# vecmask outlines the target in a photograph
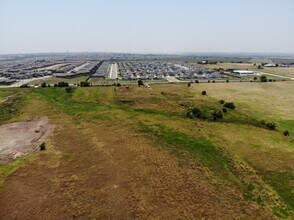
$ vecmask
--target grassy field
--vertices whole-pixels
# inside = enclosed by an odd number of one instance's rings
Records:
[[[89,76],[80,76],[80,77],[68,79],[64,78],[60,78],[54,77],[48,79],[36,80],[29,83],[29,85],[40,85],[45,82],[46,83],[52,85],[56,84],[61,81],[66,82],[70,84],[78,84],[82,81],[86,81],[87,80]]]
[[[47,116],[52,124],[57,125],[54,134],[47,140],[48,150],[44,152],[36,152],[31,155],[0,166],[0,218],[55,218],[69,218],[73,216],[83,218],[174,218],[178,216],[185,218],[293,218],[294,198],[293,188],[294,122],[294,105],[293,82],[277,82],[273,83],[226,83],[194,84],[189,89],[186,84],[157,84],[148,89],[134,85],[127,87],[100,87],[78,88],[72,93],[66,93],[64,88],[51,88],[0,90],[0,100],[16,92],[22,99],[12,109],[3,102],[0,107],[6,109],[1,123],[26,120],[37,117]],[[213,120],[212,113],[223,110],[219,100],[234,102],[236,110],[227,109],[223,119]],[[190,119],[186,115],[190,108],[197,108],[201,110],[202,117]],[[270,130],[260,123],[260,119],[277,123],[277,130]],[[283,130],[290,130],[290,137],[283,136]],[[208,91],[206,96],[200,95],[203,90]]]

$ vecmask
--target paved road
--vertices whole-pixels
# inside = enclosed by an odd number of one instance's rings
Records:
[[[257,72],[262,75],[266,75],[278,77],[286,79],[294,80],[294,78],[285,76],[278,75],[269,73],[261,72]]]
[[[174,77],[171,76],[167,76],[166,79],[167,81],[175,83],[181,82],[183,82],[179,80]]]
[[[109,79],[116,79],[118,77],[117,68],[117,64],[112,64],[110,70],[109,75]]]
[[[8,86],[0,86],[0,88],[16,88],[21,86],[22,85],[27,84],[31,82],[36,80],[47,79],[51,78],[53,76],[43,76],[45,77],[34,78],[30,79],[20,80],[13,84]]]

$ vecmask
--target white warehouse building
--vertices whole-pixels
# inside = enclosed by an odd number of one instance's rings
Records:
[[[246,70],[234,70],[233,72],[236,74],[243,76],[252,75],[256,74],[252,71]]]

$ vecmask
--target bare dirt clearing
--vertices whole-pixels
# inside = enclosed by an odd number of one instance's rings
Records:
[[[41,118],[29,121],[19,122],[7,124],[0,126],[0,163],[5,163],[12,159],[13,159],[19,156],[25,155],[33,151],[38,145],[40,143],[45,140],[48,135],[50,135],[53,129],[53,126],[49,124],[48,120],[45,116]]]

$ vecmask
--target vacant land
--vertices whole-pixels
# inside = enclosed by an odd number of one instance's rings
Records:
[[[172,84],[152,85],[151,89],[135,86],[78,88],[71,93],[66,93],[64,88],[17,89],[0,91],[0,99],[17,92],[19,100],[10,112],[9,100],[1,103],[1,108],[7,112],[1,124],[18,121],[25,121],[33,117],[48,117],[50,123],[55,125],[54,133],[46,141],[48,148],[45,152],[36,152],[0,166],[0,219],[28,218],[32,219],[81,218],[150,219],[159,218],[163,219],[180,218],[188,219],[197,218],[293,218],[293,160],[294,104],[293,82],[277,82],[275,83],[236,83],[214,84],[194,84],[189,88],[184,84]],[[219,99],[235,103],[236,110],[227,109],[223,119],[212,120],[210,114],[223,108]],[[204,116],[191,119],[185,115],[190,108],[200,108]],[[260,123],[261,119],[277,123],[277,130],[269,130]],[[290,136],[283,136],[284,129],[290,130]],[[206,96],[200,95],[203,90],[208,91]]]

